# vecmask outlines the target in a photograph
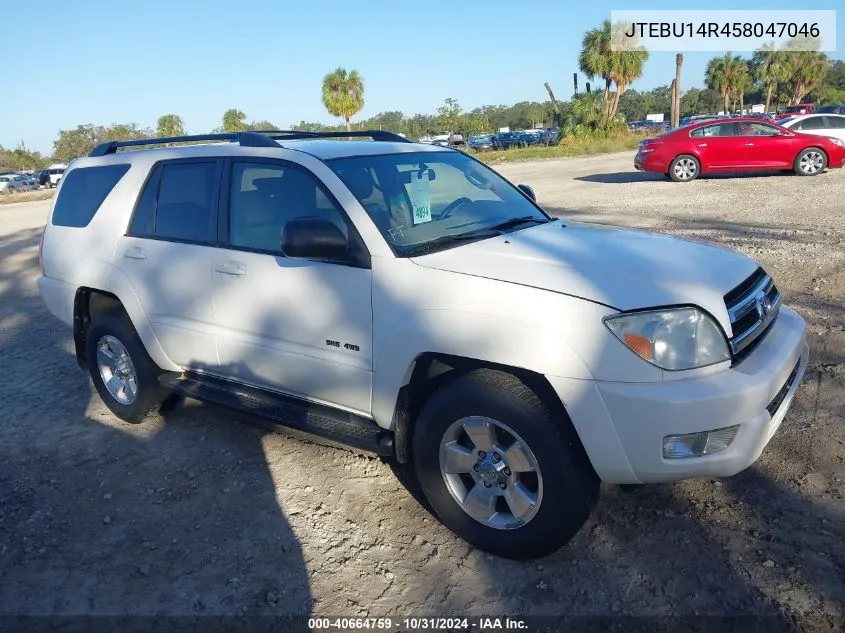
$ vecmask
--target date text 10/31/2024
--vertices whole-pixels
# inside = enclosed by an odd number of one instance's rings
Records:
[[[312,631],[325,630],[338,630],[342,631],[359,630],[391,631],[395,630],[412,631],[437,630],[451,631],[468,630],[495,631],[504,630],[528,630],[528,624],[524,619],[505,617],[456,618],[426,617],[396,618],[385,617],[377,618],[353,617],[349,618],[309,618],[308,626]]]

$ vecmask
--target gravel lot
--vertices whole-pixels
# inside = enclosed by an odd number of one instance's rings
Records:
[[[128,425],[114,418],[99,401],[86,375],[75,366],[69,334],[45,309],[36,293],[37,247],[48,202],[0,206],[0,462],[0,614],[307,614],[336,615],[507,614],[773,614],[818,616],[835,628],[834,616],[845,617],[845,326],[845,173],[830,173],[810,179],[783,175],[704,179],[683,185],[632,171],[632,152],[587,158],[501,165],[500,169],[511,181],[532,183],[543,206],[565,218],[646,228],[719,241],[758,259],[774,275],[785,299],[810,321],[811,364],[789,416],[757,464],[734,478],[649,486],[628,493],[607,485],[591,520],[568,547],[539,562],[521,563],[493,558],[467,546],[434,520],[402,483],[404,477],[379,460],[267,430],[242,414],[190,401],[141,426]]]

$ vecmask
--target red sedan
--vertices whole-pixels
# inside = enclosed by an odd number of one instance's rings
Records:
[[[641,142],[633,165],[638,170],[665,174],[676,182],[692,181],[701,173],[708,174],[747,171],[793,170],[799,175],[806,176],[818,174],[828,168],[840,168],[845,166],[845,141],[821,135],[797,134],[779,125],[752,118],[732,118],[694,124],[672,130]]]

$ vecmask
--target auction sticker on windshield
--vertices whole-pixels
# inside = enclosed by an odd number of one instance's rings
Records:
[[[427,174],[423,178],[423,172],[412,172],[409,193],[413,210],[412,217],[412,221],[414,225],[430,222],[432,220],[429,184],[429,178]]]

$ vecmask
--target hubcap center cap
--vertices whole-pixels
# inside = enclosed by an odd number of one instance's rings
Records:
[[[496,484],[505,478],[503,472],[506,467],[504,460],[494,461],[489,455],[484,458],[479,459],[478,464],[478,473],[482,481],[487,484],[492,485]]]

